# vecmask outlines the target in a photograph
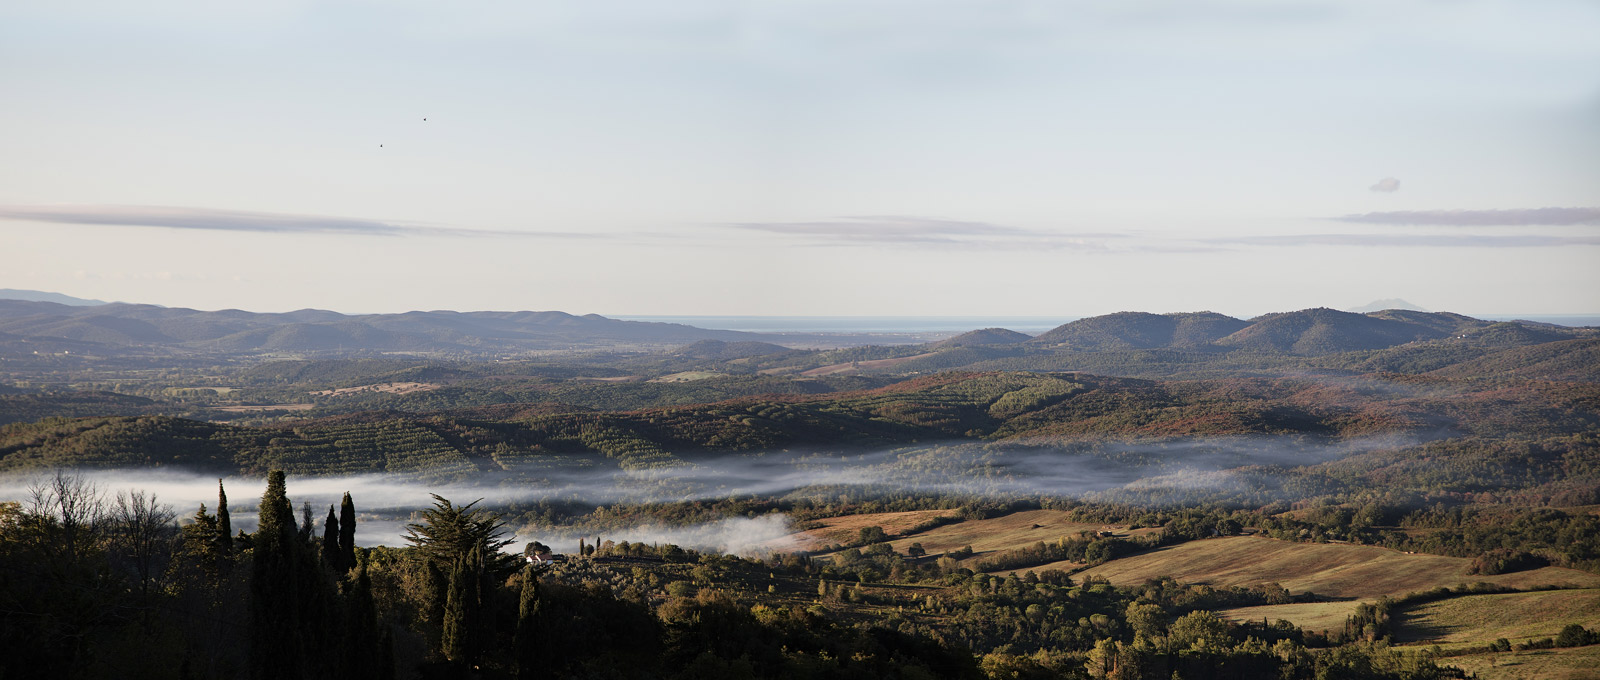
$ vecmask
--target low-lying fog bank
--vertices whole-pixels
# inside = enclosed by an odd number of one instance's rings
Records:
[[[1275,468],[1317,464],[1362,452],[1401,447],[1415,442],[1390,438],[1336,441],[1289,437],[1230,437],[1145,443],[1098,442],[1073,446],[935,445],[846,454],[778,452],[738,455],[694,456],[694,461],[644,469],[622,469],[604,459],[560,457],[522,468],[484,473],[470,480],[442,484],[420,481],[416,475],[376,474],[324,477],[288,476],[288,495],[297,507],[309,502],[318,529],[327,510],[349,491],[361,516],[356,540],[363,545],[403,545],[404,527],[416,511],[431,505],[433,493],[462,505],[482,498],[481,507],[493,509],[546,501],[589,505],[649,503],[741,497],[828,497],[845,488],[879,494],[904,492],[993,498],[1058,497],[1142,499],[1153,504],[1205,492],[1221,493],[1271,477]],[[607,540],[674,544],[698,550],[740,553],[791,547],[781,539],[791,532],[787,518],[776,514],[754,518],[733,518],[692,526],[643,525],[600,532]],[[215,509],[218,478],[173,469],[76,470],[109,496],[120,490],[144,490],[186,518],[202,503]],[[223,479],[229,493],[234,527],[254,531],[256,502],[264,486],[263,478],[234,476]],[[540,541],[560,551],[574,550],[579,538],[593,539],[595,530],[578,527],[522,528],[518,539]],[[0,476],[0,500],[27,501],[29,489],[44,473]],[[1251,467],[1248,482],[1237,470]]]

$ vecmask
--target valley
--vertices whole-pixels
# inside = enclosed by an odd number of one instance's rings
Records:
[[[169,339],[204,313],[168,311],[149,327],[107,320],[154,312],[116,309],[49,322],[36,316],[10,321],[0,372],[0,486],[15,513],[38,507],[40,480],[71,478],[107,494],[137,488],[194,507],[221,483],[235,494],[237,541],[254,541],[267,517],[254,497],[262,478],[287,473],[286,496],[304,504],[300,534],[320,541],[312,507],[356,498],[356,563],[372,584],[377,628],[408,641],[394,667],[424,673],[438,666],[445,603],[422,584],[442,567],[407,544],[434,503],[467,502],[502,525],[481,591],[502,608],[530,587],[564,629],[540,644],[573,675],[601,668],[651,674],[679,652],[728,665],[759,649],[767,669],[835,668],[849,653],[879,659],[872,673],[929,672],[955,677],[1108,677],[1097,662],[1205,677],[1270,672],[1301,678],[1364,667],[1381,677],[1517,677],[1530,669],[1578,677],[1597,622],[1584,606],[1600,584],[1600,394],[1593,329],[1482,321],[1450,314],[1313,310],[1241,320],[1214,314],[1116,314],[1073,321],[1036,337],[990,328],[931,343],[799,350],[753,334],[691,337],[698,329],[620,326],[654,335],[625,350],[603,333],[560,350],[502,347],[486,351],[418,345],[406,352],[280,345],[269,351]],[[172,539],[168,570],[201,568],[194,555],[244,565],[255,555],[192,542],[218,520],[201,510]],[[670,651],[630,657],[610,627],[674,631],[649,643]],[[696,643],[711,624],[746,627],[735,655]],[[239,324],[290,324],[274,338],[316,337],[317,318],[239,320]],[[82,343],[72,355],[16,354],[16,349],[53,341]],[[600,667],[554,650],[612,644]],[[561,557],[522,571],[512,563],[539,545]],[[529,316],[494,314],[471,323],[529,323]],[[234,617],[240,610],[212,605],[190,616]],[[330,572],[330,587],[354,588],[351,572]],[[914,663],[897,645],[933,645]],[[363,319],[397,334],[408,320]],[[208,588],[244,587],[218,571]],[[512,661],[483,652],[492,669]]]

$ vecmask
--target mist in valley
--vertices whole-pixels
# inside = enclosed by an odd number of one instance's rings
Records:
[[[589,507],[743,498],[771,498],[829,503],[841,496],[941,495],[983,499],[1068,498],[1161,504],[1197,495],[1222,495],[1255,489],[1290,467],[1314,465],[1365,452],[1398,448],[1418,443],[1414,439],[1395,437],[1331,440],[1292,436],[1188,438],[1154,442],[1085,442],[1064,445],[960,444],[915,446],[863,452],[781,451],[739,455],[702,455],[674,464],[629,469],[603,458],[562,456],[445,483],[406,473],[338,476],[288,476],[288,493],[297,510],[308,503],[318,531],[329,507],[338,505],[344,493],[351,493],[359,513],[358,544],[404,546],[405,525],[433,503],[435,494],[459,505],[469,503],[513,517],[537,504]],[[630,526],[509,526],[519,543],[537,540],[561,552],[575,549],[579,538],[666,544],[704,551],[743,553],[793,549],[791,521],[780,513],[676,526],[648,522]],[[214,512],[219,478],[181,469],[72,470],[109,497],[120,491],[141,490],[172,506],[182,522],[203,503]],[[264,478],[236,475],[220,479],[227,489],[234,528],[253,532]],[[43,471],[0,476],[0,499],[28,502],[30,488],[46,477]]]

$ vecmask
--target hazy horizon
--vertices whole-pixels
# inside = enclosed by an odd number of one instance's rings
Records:
[[[579,315],[595,313],[616,320],[682,324],[707,329],[781,335],[801,333],[839,334],[880,334],[888,336],[937,334],[941,337],[982,328],[1001,328],[1036,335],[1066,323],[1097,315],[1084,314],[1032,315],[717,315],[692,314],[674,315],[590,312],[582,310],[455,309],[451,310],[407,310],[403,311],[494,312],[557,311]],[[1551,314],[1524,314],[1512,312],[1469,313],[1452,310],[1426,310],[1464,314],[1471,317],[1494,321],[1524,320],[1573,327],[1600,326],[1600,313],[1571,312]],[[241,310],[246,312],[275,313],[302,311],[332,311],[351,316],[385,313],[298,307],[281,310]],[[1298,311],[1309,307],[1227,315],[1242,319],[1249,319],[1272,313]],[[1186,310],[1116,310],[1120,312],[1177,313],[1218,311],[1210,308]],[[156,304],[129,300],[98,301],[107,304]],[[0,299],[32,299],[24,295],[7,296],[0,288]],[[1404,308],[1411,303],[1401,299],[1388,299],[1374,302],[1398,302]],[[47,295],[63,295],[54,291],[16,291],[18,293],[41,293]],[[1355,306],[1339,310],[1361,314]],[[199,311],[224,311],[219,308]],[[79,304],[94,302],[80,299]]]

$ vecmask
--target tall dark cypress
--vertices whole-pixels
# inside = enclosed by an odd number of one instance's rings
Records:
[[[225,490],[223,486],[223,480],[219,478],[219,493],[216,517],[218,546],[224,555],[232,553],[233,539],[230,518]]]
[[[348,565],[343,564],[343,554],[339,547],[340,523],[335,514],[334,508],[331,504],[324,525],[324,532],[322,546],[322,555],[326,563],[337,573],[341,574],[349,569]]]
[[[313,513],[308,501],[302,503],[302,522],[299,531],[299,538],[305,543],[310,544],[311,540],[314,536],[313,529]]]
[[[454,563],[450,572],[443,618],[441,641],[441,653],[447,660],[459,663],[465,662],[468,632],[467,582],[471,579],[468,573],[467,558],[463,556]]]
[[[339,548],[344,561],[344,569],[352,568],[356,565],[355,550],[356,512],[351,495],[346,491],[341,504],[339,526]]]
[[[422,608],[425,620],[431,625],[442,626],[443,611],[448,598],[448,573],[442,572],[433,560],[425,560],[421,572],[421,586],[420,591],[423,597]]]
[[[295,572],[299,549],[292,505],[286,495],[285,473],[279,469],[269,473],[266,490],[260,501],[259,525],[252,541],[254,554],[251,583],[250,668],[252,677],[262,680],[270,678],[297,678],[303,675],[298,662],[301,648],[296,632],[303,623],[297,620],[300,595]]]
[[[348,613],[343,631],[344,640],[337,651],[344,658],[347,671],[344,675],[349,680],[378,680],[382,675],[383,656],[382,652],[383,636],[377,619],[375,603],[372,595],[370,579],[365,568],[357,567],[350,574],[346,601]]]
[[[534,567],[530,565],[523,570],[518,614],[514,642],[514,653],[517,664],[517,677],[521,680],[531,680],[540,675],[539,622],[539,597],[537,579]]]
[[[457,562],[451,573],[443,624],[441,652],[450,661],[470,667],[476,659],[480,641],[479,635],[483,572],[483,554],[480,547],[475,546]]]

